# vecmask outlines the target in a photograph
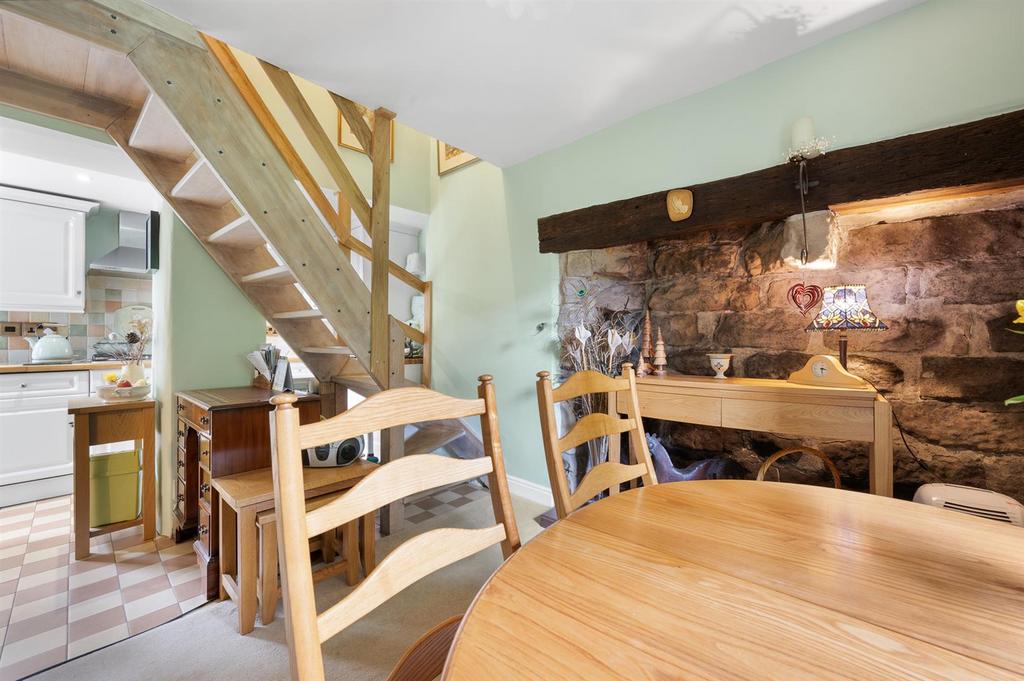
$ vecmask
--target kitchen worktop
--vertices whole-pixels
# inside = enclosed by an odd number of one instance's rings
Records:
[[[0,364],[0,374],[19,373],[57,372],[114,369],[120,369],[123,363],[115,361],[91,361],[83,360],[65,364]],[[150,361],[145,361],[143,366],[150,367]]]

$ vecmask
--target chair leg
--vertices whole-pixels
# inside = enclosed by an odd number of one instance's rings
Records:
[[[342,537],[342,549],[344,553],[344,559],[346,563],[345,573],[346,583],[350,586],[354,586],[359,580],[360,567],[359,544],[358,538],[359,534],[359,520],[357,519],[343,525],[340,529]]]
[[[336,535],[335,530],[331,530],[321,535],[321,553],[324,564],[329,564],[333,562],[337,553],[336,546]]]
[[[375,567],[376,516],[375,512],[371,512],[362,517],[359,522],[361,526],[360,536],[360,540],[363,568],[365,577],[369,575]]]
[[[260,527],[260,569],[259,588],[260,618],[263,625],[269,625],[274,619],[280,591],[278,573],[278,551],[276,535],[276,523],[271,522]]]

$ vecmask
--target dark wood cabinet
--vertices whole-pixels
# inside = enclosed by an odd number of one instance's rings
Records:
[[[196,536],[193,546],[203,573],[208,599],[217,597],[219,586],[218,540],[219,536],[218,497],[211,484],[213,478],[270,466],[270,399],[276,391],[253,387],[235,387],[186,391],[175,394],[178,420],[178,447],[174,537],[177,542]],[[299,394],[298,406],[301,423],[315,422],[320,416],[319,395]]]

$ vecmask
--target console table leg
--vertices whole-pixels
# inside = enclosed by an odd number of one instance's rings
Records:
[[[890,403],[879,395],[874,402],[874,440],[871,444],[869,462],[870,491],[872,494],[893,497],[893,467],[892,408]]]

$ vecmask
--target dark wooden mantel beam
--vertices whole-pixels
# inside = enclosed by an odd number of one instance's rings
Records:
[[[818,182],[806,196],[807,211],[823,210],[832,205],[898,196],[918,191],[1024,179],[1024,109],[978,121],[838,150],[808,161],[809,179]],[[750,225],[782,219],[800,212],[796,164],[788,163],[742,175],[687,187],[693,194],[692,216],[678,223],[668,220],[665,191],[545,217],[538,220],[540,251],[546,253],[608,247],[663,238],[673,238],[692,231]]]

